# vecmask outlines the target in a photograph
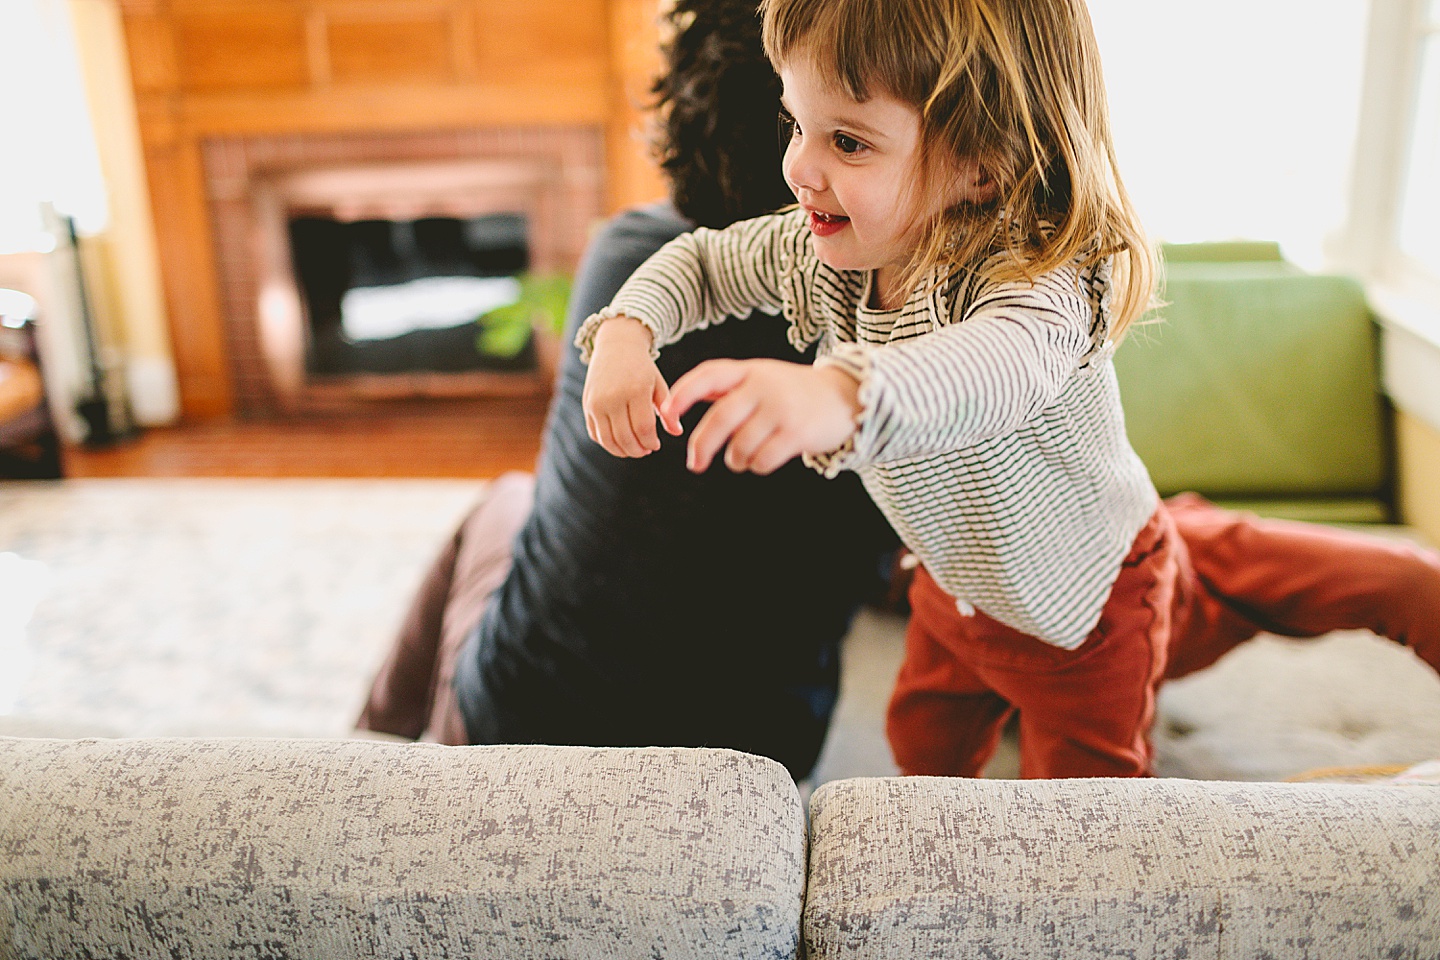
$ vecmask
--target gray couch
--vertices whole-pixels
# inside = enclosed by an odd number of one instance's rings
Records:
[[[1440,787],[1094,780],[1041,782],[863,778],[826,783],[810,799],[808,827],[800,795],[780,764],[731,751],[675,748],[446,747],[363,741],[216,739],[88,740],[0,739],[0,958],[350,958],[635,958],[944,957],[1431,958],[1440,956]]]

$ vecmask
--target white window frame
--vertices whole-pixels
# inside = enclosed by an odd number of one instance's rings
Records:
[[[1401,213],[1417,116],[1422,52],[1426,40],[1440,29],[1429,17],[1432,0],[1371,0],[1364,81],[1347,221],[1334,251],[1337,266],[1362,278],[1382,324],[1382,362],[1385,389],[1398,407],[1440,431],[1440,279],[1402,251],[1400,244]]]
[[[1365,69],[1349,204],[1349,216],[1338,257],[1344,266],[1375,282],[1397,281],[1400,212],[1407,172],[1407,158],[1416,121],[1421,49],[1430,27],[1425,20],[1430,0],[1372,0],[1366,52]]]

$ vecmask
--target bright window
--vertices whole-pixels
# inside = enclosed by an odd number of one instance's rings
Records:
[[[1362,81],[1367,11],[1367,0],[1210,0],[1202,4],[1130,0],[1089,0],[1104,61],[1121,172],[1152,237],[1179,242],[1244,238],[1278,240],[1289,258],[1310,268],[1323,266],[1325,245],[1345,222]]]
[[[0,253],[43,248],[54,240],[44,231],[39,204],[53,202],[63,214],[74,216],[87,233],[102,229],[107,219],[105,191],[81,82],[69,13],[65,0],[0,0],[0,63],[4,66],[3,94],[0,101]]]

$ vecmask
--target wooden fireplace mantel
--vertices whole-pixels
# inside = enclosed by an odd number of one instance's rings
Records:
[[[120,0],[160,256],[183,414],[189,420],[228,415],[234,406],[212,219],[207,197],[204,143],[217,138],[460,131],[483,128],[588,127],[605,131],[605,204],[611,211],[663,195],[662,183],[637,135],[646,88],[657,66],[656,0]]]

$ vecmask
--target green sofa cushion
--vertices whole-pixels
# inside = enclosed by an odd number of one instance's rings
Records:
[[[1396,519],[1390,501],[1382,497],[1350,496],[1349,497],[1281,499],[1267,498],[1255,500],[1218,498],[1216,504],[1227,509],[1253,512],[1267,517],[1306,521],[1314,523],[1376,525],[1393,523]]]
[[[1359,284],[1347,277],[1301,274],[1284,262],[1210,263],[1192,261],[1169,265],[1155,322],[1135,326],[1115,356],[1130,438],[1163,495],[1191,489],[1216,499],[1357,500],[1363,512],[1383,511],[1389,482],[1383,408],[1378,382],[1374,325]]]

